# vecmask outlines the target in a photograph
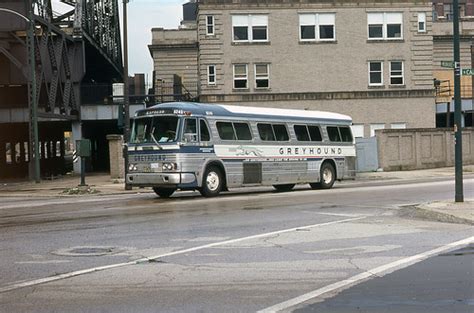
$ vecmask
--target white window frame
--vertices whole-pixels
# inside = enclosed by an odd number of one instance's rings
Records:
[[[405,85],[404,74],[404,62],[399,60],[393,60],[389,62],[389,65],[390,85],[397,86],[401,86]],[[401,75],[394,75],[392,72],[392,64],[396,62],[399,63],[401,63]],[[392,82],[392,78],[400,78],[402,79],[402,83],[400,84],[393,84]]]
[[[368,40],[403,40],[403,34],[404,30],[403,23],[403,12],[368,12],[367,15],[367,34]],[[388,25],[393,24],[399,24],[391,22],[392,19],[398,19],[398,17],[401,17],[401,21],[399,21],[400,27],[400,37],[388,37]],[[382,37],[370,37],[370,25],[379,25],[380,23],[382,26]],[[380,21],[377,23],[371,23],[370,21],[371,19]]]
[[[238,64],[233,64],[233,89],[241,90],[248,89],[249,89],[248,76],[248,64],[244,64],[240,63]],[[236,75],[235,70],[236,66],[245,66],[245,76],[240,77],[236,77]],[[240,88],[235,87],[235,84],[236,80],[245,80],[245,87],[238,87]]]
[[[256,42],[269,42],[268,14],[250,14],[246,15],[242,14],[236,14],[231,16],[232,22],[232,42],[247,42],[251,43]],[[234,27],[247,27],[247,40],[236,40],[234,34]],[[258,27],[265,26],[266,35],[266,39],[253,39],[253,26]],[[246,17],[247,21],[243,23],[237,23],[235,20],[239,17],[241,18]],[[264,17],[264,23],[260,23],[257,19]]]
[[[407,123],[403,122],[398,122],[400,123],[391,123],[390,128],[393,129],[406,129],[407,127]]]
[[[212,86],[216,85],[216,66],[214,65],[208,65],[207,68],[207,79],[208,85]],[[213,69],[213,73],[211,73],[211,68]]]
[[[383,86],[384,84],[384,70],[383,72],[384,62],[382,61],[368,61],[368,80],[369,86]],[[372,83],[371,80],[371,69],[370,67],[371,63],[380,63],[380,70],[381,82],[379,83]]]
[[[354,124],[350,126],[352,127],[351,128],[352,132],[354,138],[364,138],[364,124]]]
[[[255,88],[258,89],[269,89],[270,87],[270,67],[268,63],[256,63],[258,64],[254,64],[255,83]],[[267,71],[266,76],[261,76],[263,75],[258,76],[257,71],[257,66],[263,66],[261,65],[265,65],[267,69]],[[268,83],[268,86],[266,87],[258,87],[257,84],[257,80],[264,80],[266,79]]]
[[[206,36],[211,36],[215,35],[215,19],[213,15],[207,15],[205,16],[206,20]],[[212,27],[212,32],[209,32],[209,27]],[[211,23],[209,23],[209,18],[211,18]]]
[[[417,28],[419,33],[423,33],[427,31],[426,28],[426,13],[422,12],[418,13],[418,19]]]
[[[374,137],[375,135],[375,131],[381,129],[385,129],[385,124],[383,123],[373,123],[375,124],[370,124],[370,137]]]
[[[299,40],[302,42],[326,41],[336,41],[336,22],[335,24],[336,14],[334,13],[299,13]],[[321,38],[320,33],[320,26],[326,26],[328,25],[333,26],[333,38]],[[302,34],[301,27],[304,26],[313,26],[314,28],[315,38],[302,38]],[[304,16],[310,17],[314,17],[314,23],[301,22]],[[321,22],[322,17],[329,17],[332,19],[332,23],[325,22]]]

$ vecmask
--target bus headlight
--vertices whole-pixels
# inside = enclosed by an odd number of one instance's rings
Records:
[[[137,171],[137,168],[136,164],[129,164],[129,167],[128,168],[130,172],[135,171]]]
[[[164,164],[163,162],[162,169],[165,171],[169,171],[177,169],[177,165],[176,163],[166,162]]]

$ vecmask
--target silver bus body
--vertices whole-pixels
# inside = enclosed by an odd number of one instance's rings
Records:
[[[249,186],[274,186],[279,190],[291,189],[294,184],[309,184],[313,187],[331,188],[334,181],[355,177],[355,145],[349,128],[353,120],[348,116],[334,113],[314,111],[278,109],[191,103],[167,103],[154,106],[137,112],[134,118],[131,140],[127,145],[129,160],[129,169],[126,180],[129,185],[140,187],[152,187],[160,196],[167,197],[176,190],[200,190],[203,195],[212,196],[227,188]],[[319,129],[319,139],[313,140],[313,133]],[[265,134],[273,135],[273,139],[263,138]],[[164,123],[170,129],[165,131]],[[157,126],[163,129],[156,131]]]

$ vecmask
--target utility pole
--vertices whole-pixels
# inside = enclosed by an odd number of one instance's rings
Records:
[[[125,186],[125,190],[132,190],[131,185],[127,184],[126,177],[128,173],[129,160],[128,155],[128,142],[130,134],[130,121],[129,98],[129,85],[128,62],[128,42],[127,9],[127,4],[129,0],[123,0],[123,47],[124,65],[123,70],[124,92],[124,129],[123,133],[124,139],[124,164]]]
[[[463,191],[463,180],[462,157],[462,124],[461,105],[460,82],[461,71],[460,62],[460,47],[459,24],[459,0],[453,0],[453,47],[455,67],[454,72],[454,87],[455,91],[454,96],[455,104],[454,121],[455,143],[455,202],[464,202]]]

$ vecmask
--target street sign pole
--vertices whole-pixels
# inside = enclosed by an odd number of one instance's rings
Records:
[[[460,82],[461,71],[460,66],[460,49],[459,26],[459,0],[453,0],[453,47],[455,67],[454,72],[454,90],[455,110],[454,117],[455,147],[455,202],[464,202],[463,191],[462,153],[462,142],[461,105]]]
[[[129,139],[130,133],[129,93],[128,55],[128,37],[127,4],[129,0],[123,0],[123,60],[124,64],[123,69],[124,93],[124,137],[123,139],[125,144],[124,147],[124,166],[125,190],[131,190],[132,186],[127,183],[126,179],[128,172],[129,161],[128,152],[128,148],[127,144]]]

